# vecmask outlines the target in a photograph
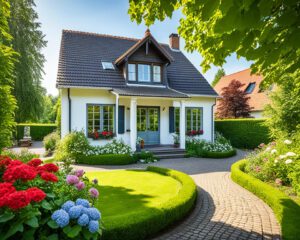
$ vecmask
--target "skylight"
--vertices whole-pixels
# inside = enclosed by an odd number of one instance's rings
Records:
[[[103,69],[107,70],[108,69],[114,70],[114,64],[113,66],[112,62],[102,61],[102,65]]]
[[[249,94],[252,93],[255,87],[255,81],[254,83],[250,83],[247,87],[245,91],[245,93]]]

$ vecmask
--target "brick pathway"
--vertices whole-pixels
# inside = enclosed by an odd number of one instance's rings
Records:
[[[199,188],[198,198],[195,208],[187,218],[164,232],[159,234],[154,240],[185,240],[189,239],[193,240],[204,239],[280,239],[280,228],[270,207],[254,195],[230,180],[230,165],[237,160],[242,158],[245,153],[239,151],[237,156],[229,159],[198,159],[194,158],[184,159],[163,160],[153,165],[176,169],[188,173],[195,181]],[[84,167],[85,170],[107,170],[121,168],[116,166],[99,168],[91,167]],[[137,164],[126,167],[129,168],[145,168],[144,164]]]

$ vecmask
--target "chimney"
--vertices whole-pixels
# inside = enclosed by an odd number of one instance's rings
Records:
[[[172,33],[171,35],[170,33],[169,40],[169,44],[171,48],[172,49],[179,50],[180,48],[180,38],[178,34],[174,33]]]

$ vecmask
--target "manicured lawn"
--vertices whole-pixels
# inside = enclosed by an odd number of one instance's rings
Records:
[[[192,207],[195,198],[194,191],[194,184],[190,177],[182,173],[175,171],[181,175],[178,180],[172,176],[165,174],[152,171],[128,170],[116,170],[118,171],[96,172],[87,172],[88,179],[98,178],[100,186],[98,187],[100,194],[98,202],[94,205],[101,211],[104,228],[103,239],[142,239],[158,231],[169,224],[173,221],[177,220]],[[183,185],[180,178],[188,178]],[[165,171],[173,172],[173,170],[162,169]],[[188,192],[184,191],[187,189],[183,186],[187,186]],[[177,207],[181,209],[176,213]],[[177,198],[181,197],[182,201]]]

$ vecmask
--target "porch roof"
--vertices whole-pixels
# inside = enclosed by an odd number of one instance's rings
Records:
[[[121,96],[132,96],[151,97],[155,97],[174,98],[189,98],[189,96],[185,94],[170,88],[164,87],[145,87],[137,86],[139,87],[131,86],[130,87],[118,88],[113,88],[112,92],[114,92],[120,95]]]

